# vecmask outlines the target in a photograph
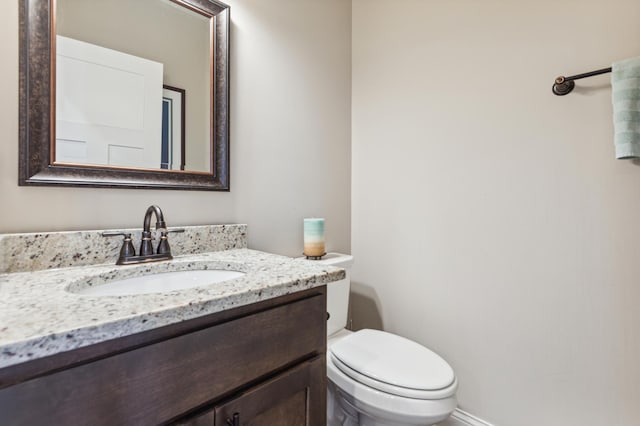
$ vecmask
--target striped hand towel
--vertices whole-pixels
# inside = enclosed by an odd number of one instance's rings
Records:
[[[640,57],[620,61],[613,64],[611,81],[612,87],[612,96],[614,120],[614,139],[616,155],[618,159],[640,158]]]

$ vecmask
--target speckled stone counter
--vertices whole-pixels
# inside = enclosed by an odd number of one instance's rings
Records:
[[[213,252],[180,256],[170,261],[141,265],[117,266],[110,264],[82,266],[35,271],[0,274],[0,368],[144,331],[236,307],[253,303],[323,285],[344,278],[344,270],[310,261],[297,259],[242,248]],[[235,270],[246,273],[242,277],[214,284],[170,292],[122,296],[92,296],[82,295],[72,292],[87,287],[113,280],[155,273],[207,269]]]

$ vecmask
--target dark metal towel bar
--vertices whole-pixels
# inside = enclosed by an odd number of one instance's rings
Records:
[[[553,85],[552,90],[555,95],[561,96],[566,95],[572,91],[575,85],[574,80],[580,79],[602,74],[608,73],[612,71],[611,67],[602,69],[585,73],[567,77],[561,76],[557,77]]]

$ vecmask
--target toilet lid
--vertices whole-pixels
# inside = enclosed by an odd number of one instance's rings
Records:
[[[396,388],[420,391],[433,391],[446,388],[454,384],[455,378],[453,370],[441,357],[425,347],[408,339],[382,331],[365,329],[354,333],[338,341],[330,347],[331,354],[342,364],[355,372],[352,376],[357,380],[360,375],[365,376],[367,382],[379,382]]]

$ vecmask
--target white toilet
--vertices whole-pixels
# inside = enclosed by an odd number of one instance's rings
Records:
[[[441,357],[415,342],[390,333],[374,330],[363,330],[352,332],[346,329],[350,282],[350,268],[353,262],[353,256],[329,252],[320,262],[346,269],[347,275],[344,280],[327,284],[328,333],[327,358],[328,389],[327,400],[327,422],[329,426],[371,426],[432,425],[449,417],[457,405],[455,394],[457,387],[457,380],[451,367]]]

